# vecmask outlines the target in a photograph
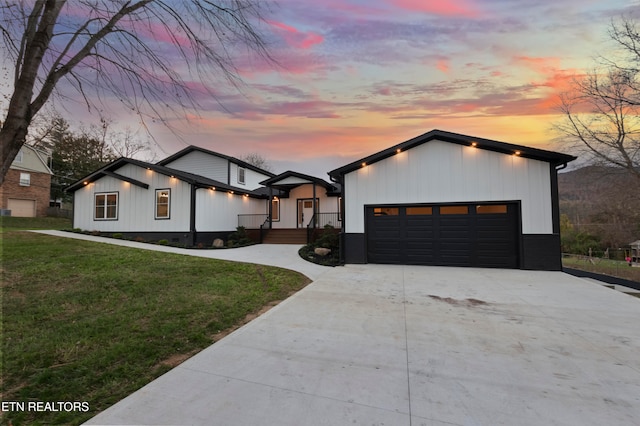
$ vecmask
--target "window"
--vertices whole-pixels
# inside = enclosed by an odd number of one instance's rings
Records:
[[[23,162],[23,153],[22,149],[21,149],[16,156],[14,160],[14,162],[21,163]]]
[[[468,206],[464,205],[454,205],[452,206],[441,206],[440,209],[440,214],[443,215],[466,214],[469,214]]]
[[[20,178],[19,185],[22,186],[30,186],[30,173],[20,173]]]
[[[99,194],[95,194],[95,213],[94,220],[117,220],[117,215],[118,193],[103,193]]]
[[[507,212],[507,205],[477,205],[476,208],[476,213],[479,214],[506,214]]]
[[[272,201],[272,206],[271,217],[272,221],[278,221],[280,220],[279,216],[280,210],[280,203],[278,198],[273,198]]]
[[[241,184],[245,184],[245,179],[246,169],[244,168],[239,167],[238,170],[238,183]]]
[[[406,214],[409,215],[432,215],[433,213],[433,208],[431,207],[407,207],[406,210]]]
[[[400,213],[398,208],[384,207],[377,207],[375,208],[374,209],[374,216],[396,216]]]
[[[155,206],[155,219],[170,219],[170,189],[161,189],[156,191]]]

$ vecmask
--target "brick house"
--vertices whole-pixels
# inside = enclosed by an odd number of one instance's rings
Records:
[[[8,210],[11,216],[26,217],[41,217],[46,216],[49,205],[50,197],[52,171],[48,165],[48,154],[27,145],[23,146],[14,160],[0,188],[0,207],[3,215],[9,214]]]

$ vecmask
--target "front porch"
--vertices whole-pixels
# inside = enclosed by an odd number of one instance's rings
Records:
[[[339,212],[330,212],[326,213],[317,213],[312,216],[308,223],[304,227],[290,228],[274,228],[268,214],[242,214],[238,215],[238,226],[245,228],[253,239],[264,244],[307,244],[314,241],[325,232],[330,232],[339,233],[342,227],[342,221]]]

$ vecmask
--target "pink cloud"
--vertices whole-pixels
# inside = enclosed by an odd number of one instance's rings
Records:
[[[413,11],[445,16],[453,16],[476,17],[480,14],[475,7],[468,1],[460,1],[424,0],[389,0],[394,6]]]
[[[438,60],[436,64],[436,68],[444,73],[448,73],[450,70],[450,65],[448,60]]]
[[[317,33],[311,31],[307,32],[302,32],[293,27],[277,21],[269,21],[269,24],[278,29],[279,32],[285,40],[288,45],[297,48],[307,49],[317,44],[321,44],[324,40],[323,36]]]

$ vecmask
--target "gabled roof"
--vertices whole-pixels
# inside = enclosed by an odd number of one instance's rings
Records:
[[[270,176],[275,176],[275,174],[271,172],[261,169],[251,164],[241,160],[234,157],[229,156],[216,152],[195,146],[192,145],[156,163],[163,166],[172,162],[192,152],[201,152],[210,155],[216,156],[222,158],[239,165],[240,166],[257,172],[263,174]]]
[[[54,175],[48,163],[47,159],[50,155],[45,152],[29,145],[23,144],[21,148],[23,158],[22,162],[18,162],[15,158],[9,168],[19,170],[40,173],[44,173]],[[29,150],[31,154],[27,153]]]
[[[298,186],[305,184],[315,184],[325,188],[328,194],[337,194],[340,192],[339,187],[324,180],[316,177],[292,171],[287,171],[271,178],[260,182],[260,184],[285,191],[288,191]]]
[[[557,166],[565,164],[576,159],[577,157],[570,155],[492,140],[463,135],[439,130],[436,129],[361,159],[329,172],[332,179],[336,179],[340,176],[358,169],[364,164],[369,165],[392,156],[399,152],[405,151],[425,143],[435,140],[474,147],[510,155],[516,154],[521,157],[534,159],[551,163]]]
[[[123,157],[108,164],[82,179],[72,184],[65,191],[73,192],[105,176],[108,176],[123,180],[146,189],[150,185],[116,173],[118,169],[128,164],[132,164],[161,174],[179,179],[200,188],[213,188],[242,195],[246,194],[253,197],[260,198],[267,198],[267,196],[259,191],[248,191],[245,189],[236,187],[211,179],[205,177],[155,164],[133,159]]]

